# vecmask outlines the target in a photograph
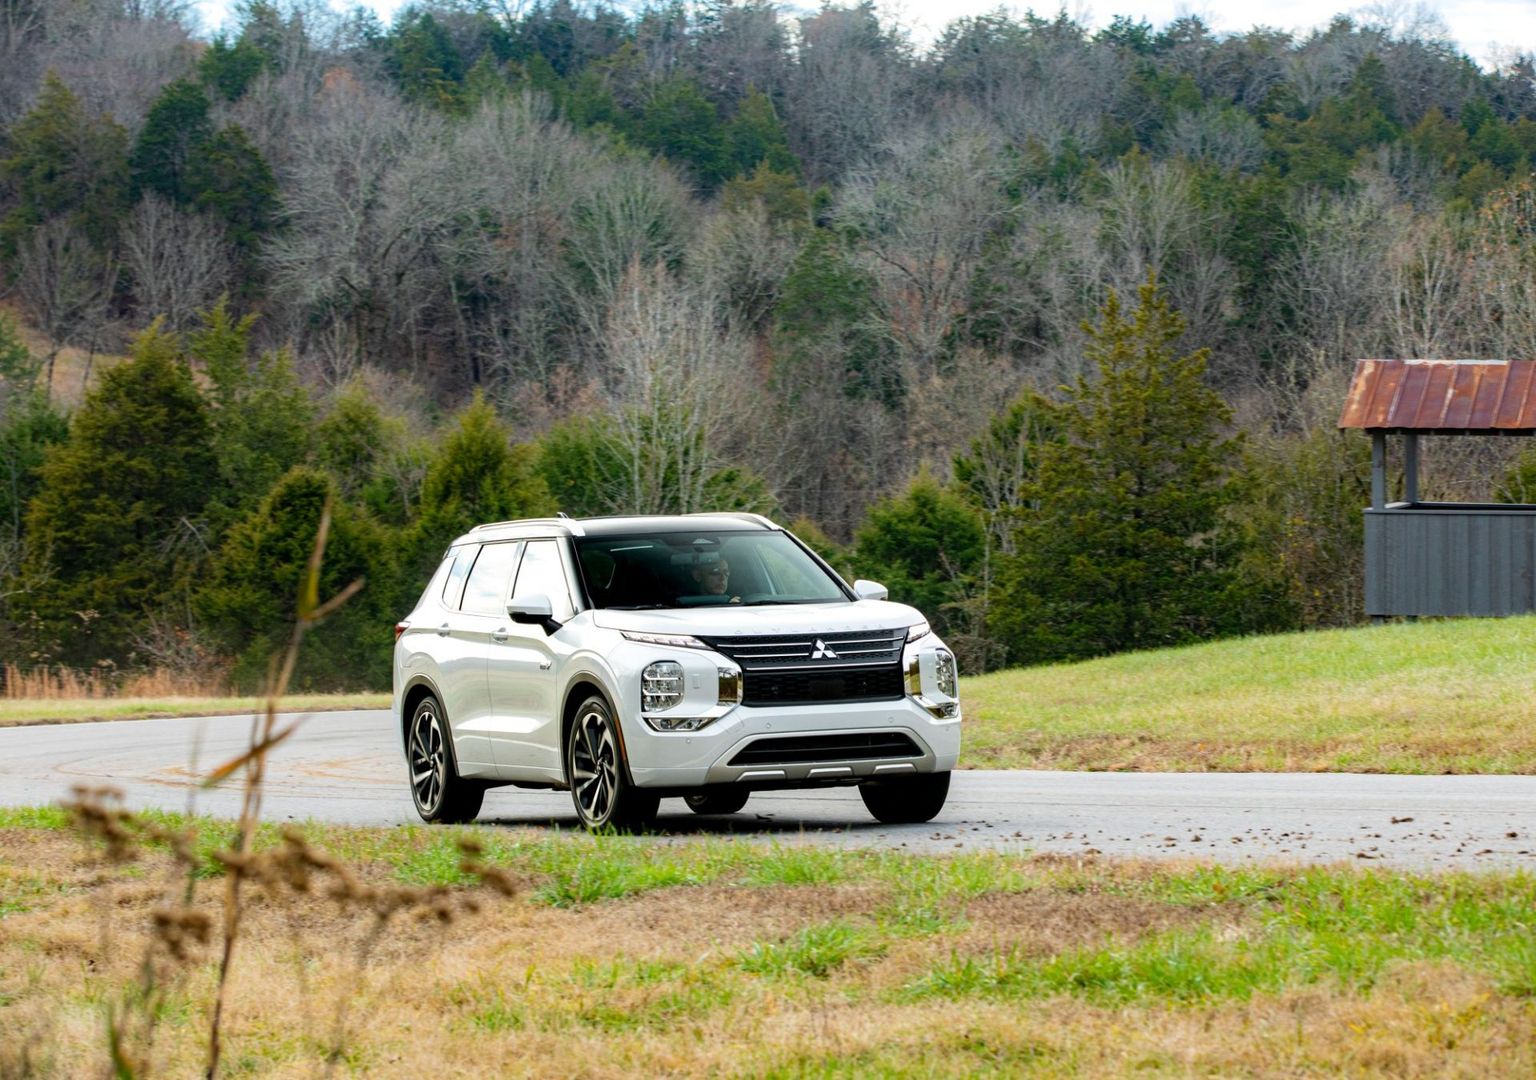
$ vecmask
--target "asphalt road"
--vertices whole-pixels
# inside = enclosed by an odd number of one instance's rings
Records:
[[[987,849],[1078,856],[1190,857],[1231,862],[1274,860],[1308,863],[1347,861],[1412,869],[1536,868],[1536,776],[1395,776],[1332,774],[1094,773],[965,770],[956,773],[945,812],[928,825],[889,827],[872,822],[853,788],[756,794],[739,815],[706,818],[693,815],[680,800],[665,800],[654,834],[661,840],[731,834],[768,840],[945,852]],[[47,805],[66,798],[73,784],[111,784],[124,789],[128,805],[233,817],[239,810],[239,788],[199,790],[194,780],[247,746],[251,717],[214,717],[0,728],[0,805]],[[416,823],[401,760],[387,711],[315,713],[271,756],[264,818],[377,826]],[[481,823],[551,829],[577,828],[568,794],[504,789],[488,793]]]

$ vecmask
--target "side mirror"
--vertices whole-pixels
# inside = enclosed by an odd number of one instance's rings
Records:
[[[562,625],[553,618],[551,601],[546,594],[534,594],[526,597],[509,600],[507,604],[507,612],[512,621],[521,624],[534,624],[542,626],[547,633],[554,633]]]
[[[889,596],[888,589],[880,583],[865,579],[859,579],[854,582],[853,587],[856,595],[862,600],[887,600]]]

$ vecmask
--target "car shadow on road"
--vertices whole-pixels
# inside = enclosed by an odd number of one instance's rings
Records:
[[[665,812],[646,828],[637,831],[636,835],[664,838],[671,837],[706,837],[740,835],[856,834],[875,833],[892,828],[869,819],[817,820],[745,813],[733,815],[701,816],[690,814],[669,814]],[[483,826],[543,829],[565,832],[581,832],[582,828],[574,813],[570,815],[482,815],[476,823]]]

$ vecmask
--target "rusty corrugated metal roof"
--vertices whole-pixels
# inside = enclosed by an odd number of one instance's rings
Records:
[[[1389,432],[1454,432],[1472,434],[1536,433],[1536,361],[1359,359],[1338,427]]]

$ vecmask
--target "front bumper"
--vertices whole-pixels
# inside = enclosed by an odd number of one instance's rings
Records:
[[[895,701],[761,707],[737,706],[707,727],[695,732],[656,732],[638,718],[624,718],[623,731],[631,776],[637,786],[647,788],[686,788],[712,784],[746,783],[767,786],[793,786],[852,782],[869,777],[947,771],[956,767],[960,746],[960,716],[938,720],[910,696]],[[747,745],[765,737],[822,736],[878,732],[900,733],[910,738],[917,752],[883,757],[821,757],[807,761],[729,764]]]

